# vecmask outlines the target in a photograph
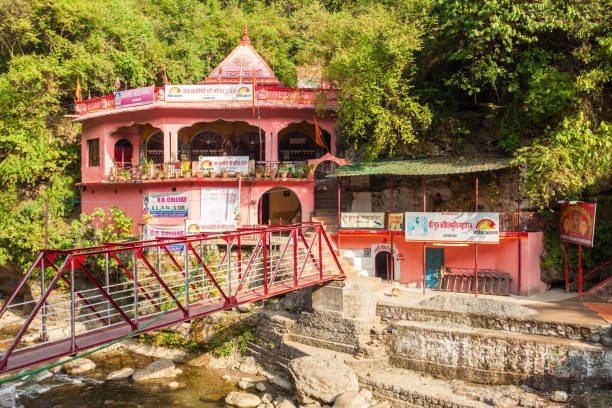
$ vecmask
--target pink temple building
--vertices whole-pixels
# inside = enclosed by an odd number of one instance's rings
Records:
[[[422,206],[401,198],[374,209],[367,191],[351,191],[366,175],[339,172],[340,178],[329,177],[338,166],[351,167],[346,160],[336,157],[335,113],[338,106],[335,90],[328,88],[287,88],[279,81],[274,72],[252,46],[245,27],[240,43],[204,80],[194,85],[151,86],[117,92],[113,95],[77,102],[78,121],[82,122],[82,180],[80,184],[83,213],[90,213],[96,208],[120,207],[134,222],[134,232],[147,238],[180,236],[190,232],[227,230],[247,225],[323,222],[333,237],[341,255],[351,259],[359,273],[384,278],[415,287],[442,287],[448,290],[455,290],[461,278],[446,279],[437,272],[442,265],[458,271],[482,270],[484,274],[500,272],[510,280],[496,290],[529,295],[546,289],[540,278],[539,257],[543,249],[541,232],[500,226],[498,240],[492,243],[448,242],[428,238],[409,240],[404,235],[404,220],[397,221],[397,212],[432,211],[426,204],[424,186]],[[430,173],[387,170],[375,173],[384,176],[423,176]],[[466,174],[490,171],[487,161],[467,167]],[[342,218],[351,219],[358,219],[354,225],[343,225]],[[371,218],[380,225],[367,225],[368,213],[375,214]],[[409,168],[419,163],[406,161],[399,169]],[[419,196],[420,187],[409,193]]]
[[[286,88],[276,77],[273,71],[252,46],[245,28],[240,44],[198,85],[168,85],[162,88],[150,87],[118,92],[114,95],[90,99],[77,103],[78,120],[82,123],[82,212],[89,213],[98,207],[107,208],[112,205],[122,208],[135,222],[136,232],[142,232],[145,222],[151,231],[185,225],[185,219],[204,220],[202,203],[215,194],[229,194],[239,200],[238,208],[224,218],[207,217],[212,223],[226,224],[230,215],[244,225],[309,221],[314,211],[330,210],[335,212],[337,207],[335,181],[324,178],[340,160],[335,157],[336,134],[334,128],[337,100],[333,89]],[[186,213],[151,217],[143,204],[150,193],[176,193],[189,201]],[[316,100],[325,102],[324,114],[315,115]],[[229,170],[228,178],[221,174],[224,169]]]

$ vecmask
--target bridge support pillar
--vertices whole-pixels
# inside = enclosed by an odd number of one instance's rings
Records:
[[[380,279],[358,276],[342,281],[334,281],[312,287],[312,292],[310,305],[309,309],[316,312],[332,312],[341,313],[343,317],[353,319],[376,318],[376,305],[375,286],[380,283]]]

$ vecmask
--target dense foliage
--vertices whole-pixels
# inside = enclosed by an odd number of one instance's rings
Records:
[[[0,0],[0,264],[26,265],[34,252],[44,246],[44,217],[46,205],[50,213],[49,246],[57,247],[88,243],[89,237],[77,234],[68,220],[78,214],[78,191],[73,187],[79,167],[79,124],[64,116],[73,112],[75,81],[79,79],[85,97],[111,93],[117,78],[128,87],[164,82],[186,83],[199,81],[237,44],[243,22],[247,22],[254,45],[286,84],[295,85],[298,65],[320,65],[326,80],[338,83],[342,105],[338,125],[345,147],[352,147],[358,156],[368,159],[407,153],[431,153],[431,145],[442,146],[445,153],[482,153],[514,155],[525,167],[527,194],[533,205],[544,209],[560,197],[577,197],[587,189],[596,193],[611,170],[609,116],[612,41],[609,8],[605,0],[532,1],[496,0],[147,0]]]

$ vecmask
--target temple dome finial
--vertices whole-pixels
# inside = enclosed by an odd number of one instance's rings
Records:
[[[251,42],[249,37],[248,34],[246,21],[243,25],[243,33],[241,38],[241,42],[244,44],[250,43]]]

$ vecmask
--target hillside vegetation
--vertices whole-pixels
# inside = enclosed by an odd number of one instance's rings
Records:
[[[609,125],[612,42],[609,2],[602,0],[455,0],[346,0],[198,0],[0,0],[0,265],[27,265],[34,252],[44,246],[44,208],[48,205],[50,217],[50,246],[58,248],[83,243],[83,224],[69,222],[78,212],[78,192],[74,186],[79,173],[80,125],[63,115],[73,113],[76,80],[80,81],[85,97],[112,93],[117,78],[130,87],[163,83],[165,77],[172,83],[189,83],[201,80],[237,44],[245,21],[254,45],[285,84],[296,85],[297,66],[320,65],[325,79],[339,83],[341,107],[338,122],[342,149],[362,159],[420,154],[484,154],[512,156],[525,165],[525,194],[534,208],[547,209],[558,199],[575,198],[607,189],[612,160],[612,138]]]

